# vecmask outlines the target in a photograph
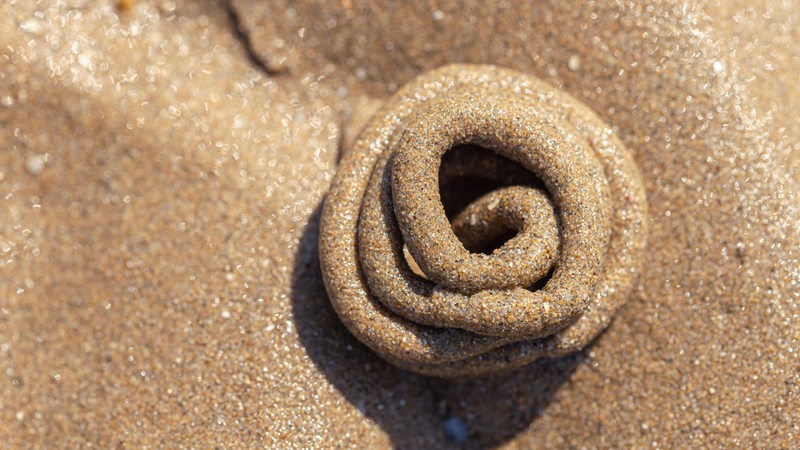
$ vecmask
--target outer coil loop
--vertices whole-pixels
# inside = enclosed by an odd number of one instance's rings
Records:
[[[324,281],[335,310],[354,335],[386,359],[411,370],[441,376],[477,374],[521,365],[544,355],[557,355],[580,349],[607,326],[615,309],[625,300],[634,281],[645,242],[645,204],[643,188],[632,158],[603,122],[578,101],[532,77],[514,71],[485,66],[450,66],[425,74],[399,91],[371,120],[341,164],[323,210],[320,250]],[[439,191],[443,181],[465,176],[481,177],[500,188],[469,202],[449,220]],[[497,238],[509,229],[518,233],[490,254],[469,251]],[[415,275],[403,255],[404,244],[426,276]]]

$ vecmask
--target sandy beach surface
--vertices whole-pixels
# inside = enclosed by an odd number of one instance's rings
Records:
[[[568,2],[461,2],[186,0],[5,0],[0,11],[0,448],[201,448],[687,448],[792,448],[800,438],[800,95],[800,6],[791,1],[594,1],[579,5]],[[454,380],[421,376],[386,363],[347,331],[333,310],[323,284],[318,254],[321,205],[345,148],[369,112],[415,76],[450,63],[495,64],[527,73],[581,101],[610,126],[634,158],[646,191],[649,231],[640,276],[610,326],[588,348],[567,357],[540,360],[509,373]]]

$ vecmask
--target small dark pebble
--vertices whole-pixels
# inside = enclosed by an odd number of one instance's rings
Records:
[[[465,443],[468,436],[468,429],[467,424],[457,417],[451,417],[445,421],[443,425],[445,434],[448,440],[460,444]]]

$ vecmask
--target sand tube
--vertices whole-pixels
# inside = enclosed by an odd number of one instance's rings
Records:
[[[406,85],[374,115],[343,159],[324,205],[320,238],[320,256],[326,288],[337,314],[353,334],[382,357],[402,367],[428,375],[443,376],[476,375],[521,366],[540,357],[566,354],[583,348],[608,325],[615,311],[625,302],[639,271],[646,240],[646,201],[640,176],[631,156],[605,123],[579,101],[527,74],[491,66],[452,65],[428,72]],[[471,201],[449,219],[439,191],[447,182],[467,175],[480,178],[499,187]],[[467,250],[485,245],[509,229],[517,234],[493,251],[484,253]],[[404,246],[422,272],[416,274],[404,255]]]

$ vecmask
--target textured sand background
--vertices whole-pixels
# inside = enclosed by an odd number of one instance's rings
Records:
[[[510,448],[743,446],[790,447],[800,436],[800,269],[798,261],[800,210],[800,84],[800,9],[794,1],[537,2],[524,8],[510,2],[444,3],[371,1],[292,2],[139,0],[125,12],[107,1],[66,0],[38,1],[9,0],[0,5],[0,327],[0,447],[157,447],[431,447],[504,445]],[[383,98],[419,72],[450,62],[494,63],[526,71],[576,96],[616,129],[636,160],[646,185],[651,223],[644,275],[627,305],[592,347],[570,358],[541,361],[511,374],[474,381],[446,381],[417,376],[388,365],[347,334],[331,310],[321,282],[316,252],[319,206],[335,169],[344,124],[361,95]]]

